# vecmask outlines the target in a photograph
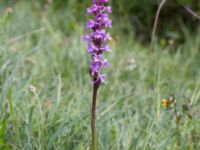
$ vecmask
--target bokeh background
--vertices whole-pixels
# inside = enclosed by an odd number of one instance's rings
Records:
[[[143,43],[149,43],[151,36],[152,28],[156,12],[160,3],[160,0],[151,0],[153,1],[143,0],[139,1],[119,0],[117,1],[111,0],[110,3],[112,5],[113,11],[112,17],[115,25],[114,28],[125,34],[133,34],[135,38]],[[199,20],[195,17],[190,14],[184,7],[188,7],[198,14],[200,9],[200,4],[199,0],[177,0],[171,1],[167,0],[164,7],[163,7],[160,15],[159,20],[157,31],[157,36],[160,38],[171,39],[175,40],[178,44],[183,43],[190,37],[187,36],[191,35],[196,34],[199,29]],[[84,8],[88,7],[91,1],[76,0],[72,1],[66,0],[35,0],[31,1],[15,0],[6,0],[8,1],[1,0],[1,7],[10,6],[21,3],[29,3],[36,13],[40,14],[44,12],[51,16],[56,16],[56,20],[59,25],[58,28],[62,29],[65,34],[68,34],[74,30],[77,23],[83,23],[86,21],[85,10]],[[68,19],[63,20],[62,16]],[[50,18],[52,22],[53,18]]]
[[[168,0],[161,11],[156,32],[155,42],[151,43],[151,34],[155,16],[160,0],[110,0],[109,4],[114,9],[111,17],[113,21],[113,28],[109,30],[113,38],[111,43],[112,52],[104,55],[110,62],[110,68],[103,70],[108,76],[107,85],[102,85],[99,92],[97,104],[97,117],[98,149],[103,150],[166,149],[187,149],[198,150],[200,146],[200,63],[200,20],[189,13],[184,7],[190,8],[200,16],[200,0]],[[84,33],[88,32],[85,28],[86,20],[91,17],[85,15],[86,8],[90,6],[90,0],[0,0],[0,149],[5,150],[40,149],[55,150],[89,150],[91,143],[90,118],[91,91],[92,85],[88,70],[90,56],[86,52],[86,43],[82,41]],[[162,99],[173,95],[177,101],[177,111],[180,117],[177,119],[172,108],[167,110],[161,107]]]

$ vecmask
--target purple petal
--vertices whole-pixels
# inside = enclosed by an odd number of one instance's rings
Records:
[[[112,9],[111,6],[107,6],[106,8],[105,6],[105,10],[109,13],[112,13]]]
[[[106,78],[106,74],[100,74],[99,72],[99,78],[101,82],[101,83],[105,83]]]
[[[104,67],[108,67],[109,66],[109,62],[105,59],[102,64]]]
[[[91,38],[89,34],[85,34],[83,40],[86,41],[91,41]]]
[[[94,20],[90,20],[86,23],[86,27],[89,29],[94,27],[95,25],[95,24]]]

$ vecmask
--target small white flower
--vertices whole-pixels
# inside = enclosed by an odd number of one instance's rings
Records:
[[[36,87],[33,85],[29,85],[28,90],[32,93],[34,93],[32,94],[36,93]]]

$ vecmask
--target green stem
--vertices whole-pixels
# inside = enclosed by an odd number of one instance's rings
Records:
[[[179,124],[179,120],[180,122],[179,118],[180,120],[178,113],[177,114],[176,104],[174,107],[174,111],[176,119],[176,129],[177,143],[177,148],[175,149],[180,150],[181,143],[180,142],[180,137]]]
[[[97,146],[96,135],[95,118],[96,106],[97,94],[99,85],[98,84],[94,84],[93,87],[93,93],[92,102],[91,117],[91,123],[92,137],[92,150],[97,150]]]

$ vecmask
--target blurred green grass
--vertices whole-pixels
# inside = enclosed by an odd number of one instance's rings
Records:
[[[90,118],[91,88],[91,82],[88,73],[88,67],[89,57],[85,51],[85,44],[82,40],[83,34],[85,33],[84,24],[74,19],[68,11],[61,13],[53,13],[50,11],[40,10],[40,6],[30,5],[30,3],[20,2],[13,6],[13,13],[6,13],[6,7],[1,7],[0,30],[0,93],[1,100],[0,107],[0,149],[14,149],[18,150],[29,149],[85,150],[91,143]],[[119,30],[124,23],[113,24],[112,35],[114,39],[111,44],[113,51],[105,56],[110,60],[111,64],[110,68],[104,71],[108,73],[108,83],[100,88],[97,106],[97,120],[98,146],[100,150],[164,149],[175,149],[176,145],[176,130],[175,119],[171,111],[165,111],[160,108],[161,100],[169,96],[174,93],[177,98],[178,109],[181,114],[182,105],[189,101],[191,104],[190,112],[193,118],[182,117],[180,126],[181,136],[181,149],[198,149],[200,146],[200,118],[200,105],[199,101],[200,97],[200,55],[199,51],[200,41],[200,37],[193,37],[188,35],[187,43],[180,45],[175,51],[173,46],[160,44],[154,45],[154,51],[150,52],[148,48],[139,44],[136,38],[134,40],[131,34],[124,34]],[[40,110],[42,108],[42,118]]]

